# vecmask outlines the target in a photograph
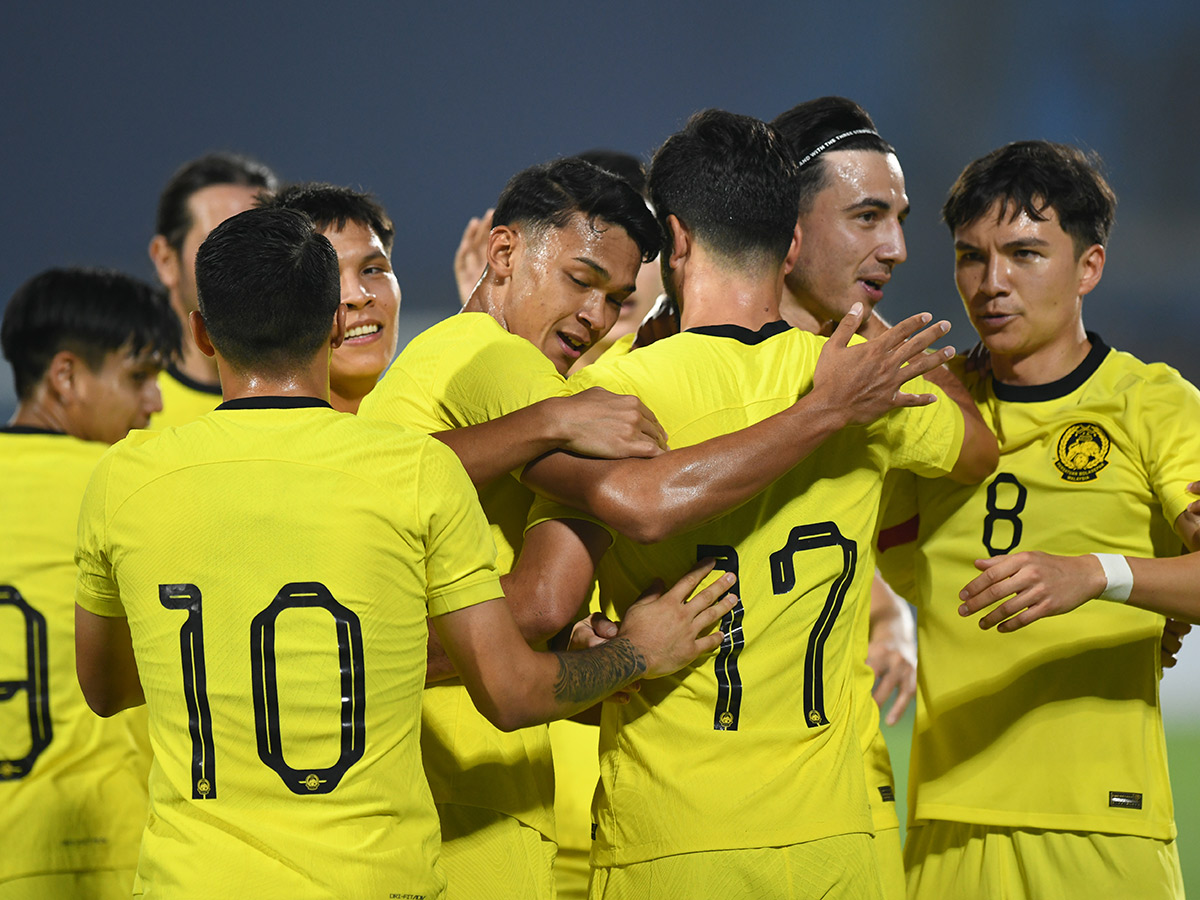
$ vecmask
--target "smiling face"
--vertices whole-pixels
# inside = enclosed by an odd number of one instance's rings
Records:
[[[379,237],[367,225],[347,220],[345,228],[322,231],[337,253],[341,287],[341,302],[346,311],[346,338],[332,353],[330,376],[334,407],[342,409],[344,404],[356,411],[358,403],[375,385],[395,354],[398,337],[397,323],[401,294],[387,254]]]
[[[1052,207],[1041,211],[1046,220],[1038,221],[1021,210],[1014,217],[1010,208],[996,201],[982,216],[954,231],[956,259],[955,278],[968,315],[990,353],[997,377],[1010,384],[1042,384],[1065,376],[1086,357],[1088,346],[1082,320],[1082,297],[1098,284],[1103,269],[1104,248],[1097,243],[1077,254],[1073,239],[1062,228]]]
[[[816,195],[810,208],[799,216],[801,242],[799,259],[787,279],[787,287],[805,309],[819,321],[840,320],[855,302],[862,302],[868,311],[881,300],[893,268],[907,258],[902,226],[909,209],[902,170],[895,155],[866,150],[829,151],[821,157],[825,168],[825,187]]]
[[[515,225],[511,230],[515,236],[511,258],[511,281],[504,302],[502,323],[508,331],[526,338],[547,356],[562,375],[578,357],[610,330],[620,314],[624,302],[635,289],[641,258],[637,245],[623,228],[599,220],[593,226],[583,214],[575,214],[563,228],[548,227],[542,234]]]

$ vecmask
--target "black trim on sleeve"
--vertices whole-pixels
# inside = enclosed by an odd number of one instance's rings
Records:
[[[790,330],[792,326],[781,319],[768,323],[756,331],[738,325],[730,324],[703,326],[687,329],[687,333],[692,333],[720,337],[731,338],[745,344],[751,345],[758,344],[772,337]]]
[[[250,396],[228,400],[216,407],[217,410],[255,409],[333,408],[329,402],[318,398],[301,396]]]
[[[33,426],[19,425],[8,425],[4,426],[0,426],[0,434],[7,434],[68,436],[65,432]]]
[[[1003,383],[993,377],[993,387],[996,399],[1007,402],[1040,402],[1061,398],[1073,392],[1095,373],[1106,357],[1110,349],[1099,335],[1089,331],[1086,335],[1093,346],[1083,361],[1069,374],[1058,380],[1043,385],[1012,385]]]
[[[172,378],[184,386],[198,392],[219,396],[223,393],[219,382],[215,383],[201,382],[181,372],[173,363],[166,367],[165,372]]]

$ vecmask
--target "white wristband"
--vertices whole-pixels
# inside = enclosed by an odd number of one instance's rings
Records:
[[[1133,573],[1125,556],[1119,554],[1099,553],[1092,553],[1100,562],[1108,583],[1105,590],[1098,596],[1102,599],[1118,602],[1125,602],[1129,599],[1133,583]]]

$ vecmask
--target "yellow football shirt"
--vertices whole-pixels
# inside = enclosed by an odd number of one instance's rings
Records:
[[[135,710],[104,720],[87,708],[75,674],[74,630],[75,536],[80,502],[90,474],[108,445],[29,428],[0,428],[0,454],[4,472],[0,484],[0,702],[0,892],[8,879],[63,873],[135,868],[146,816],[148,759],[145,716]]]
[[[390,421],[427,433],[480,424],[551,397],[570,394],[565,381],[546,357],[529,341],[506,331],[489,314],[470,312],[452,316],[412,339],[359,408],[359,417]],[[494,727],[476,709],[461,684],[454,680],[430,686],[425,693],[422,737],[426,771],[436,802],[487,808],[514,817],[554,840],[552,759],[547,727],[539,726],[505,734]],[[478,495],[496,544],[498,571],[509,572],[519,551],[533,494],[514,477],[505,476],[484,488]]]
[[[172,366],[160,372],[157,383],[162,396],[163,410],[151,417],[148,428],[152,430],[159,430],[188,423],[214,409],[222,400],[221,387],[204,384],[188,377]]]
[[[421,434],[335,412],[325,402],[301,398],[254,398],[229,402],[193,423],[160,433],[137,432],[101,459],[80,512],[77,603],[98,615],[127,616],[149,712],[154,761],[150,779],[151,810],[137,873],[145,896],[376,897],[439,896],[445,881],[437,866],[438,821],[420,763],[419,729],[429,617],[501,596],[491,543],[468,478],[449,449]]]
[[[1084,362],[1066,378],[1045,386],[1013,387],[971,374],[966,382],[986,420],[1000,438],[999,470],[977,487],[920,478],[914,489],[920,524],[912,558],[920,647],[919,692],[910,773],[909,819],[956,821],[1009,827],[1130,834],[1168,840],[1175,832],[1159,702],[1161,616],[1112,602],[1092,602],[1068,616],[1048,619],[1011,635],[979,630],[977,619],[958,616],[958,591],[978,574],[973,560],[1027,549],[1067,555],[1102,552],[1154,557],[1178,555],[1182,546],[1171,525],[1190,500],[1186,490],[1200,459],[1200,393],[1168,366],[1143,363],[1090,335],[1094,347]]]
[[[643,546],[618,537],[600,565],[601,598],[608,615],[619,618],[654,576],[670,581],[706,555],[739,575],[733,590],[742,600],[721,625],[728,638],[716,657],[646,683],[627,705],[604,707],[600,746],[601,784],[594,807],[593,865],[618,866],[678,853],[786,845],[828,836],[872,830],[851,674],[857,604],[865,602],[874,566],[872,543],[883,473],[897,465],[932,475],[946,473],[956,461],[965,428],[960,411],[944,398],[930,407],[893,412],[870,426],[842,430],[756,498],[719,518],[654,546]],[[789,406],[810,387],[823,339],[777,322],[755,332],[734,326],[693,329],[572,377],[576,391],[598,383],[609,390],[640,395],[679,448],[743,428]],[[538,500],[531,521],[571,511]],[[913,390],[937,392],[922,381]]]

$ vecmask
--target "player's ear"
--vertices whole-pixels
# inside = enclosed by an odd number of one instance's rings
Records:
[[[80,368],[87,364],[74,353],[68,350],[60,350],[52,358],[47,368],[45,379],[45,383],[59,402],[65,404],[75,397],[77,391]]]
[[[181,263],[180,254],[170,245],[165,237],[161,235],[155,235],[149,244],[148,253],[155,267],[159,280],[169,292],[179,284]]]
[[[199,311],[193,311],[189,314],[188,323],[190,332],[196,345],[204,355],[211,358],[215,356],[216,351],[208,334],[206,325]]]
[[[341,346],[345,338],[347,308],[345,304],[339,304],[335,313],[330,342],[332,349],[336,349]]]
[[[784,266],[783,270],[785,274],[792,272],[797,262],[801,247],[802,237],[802,230],[798,221],[794,226],[792,240],[784,260]]]
[[[691,243],[690,232],[687,228],[673,213],[667,216],[667,227],[670,238],[670,255],[668,261],[669,265],[672,269],[677,268],[679,263],[684,260],[690,255]]]
[[[519,247],[523,244],[524,235],[517,229],[507,225],[493,227],[489,235],[486,247],[487,253],[487,267],[489,272],[502,282],[512,276]]]
[[[1093,244],[1080,255],[1077,265],[1077,272],[1079,279],[1079,296],[1085,295],[1095,288],[1102,276],[1105,260],[1105,248],[1099,244]]]

